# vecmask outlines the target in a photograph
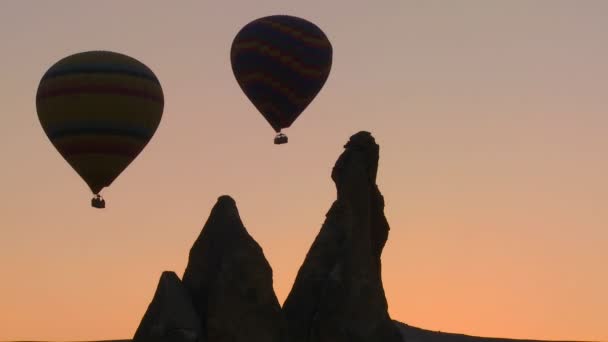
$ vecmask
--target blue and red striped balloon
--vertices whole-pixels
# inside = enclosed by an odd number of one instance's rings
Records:
[[[332,62],[332,46],[323,31],[314,24],[304,19],[285,15],[274,15],[255,20],[243,27],[234,39],[231,50],[231,60],[233,71],[239,85],[246,95],[265,118],[277,133],[291,125],[318,94],[328,78]]]
[[[135,59],[122,54],[106,51],[89,51],[75,54],[62,59],[52,66],[41,79],[36,97],[36,105],[40,123],[51,142],[65,159],[84,180],[95,195],[105,187],[109,186],[118,176],[141,152],[153,136],[161,120],[164,104],[163,92],[159,81],[149,68]]]

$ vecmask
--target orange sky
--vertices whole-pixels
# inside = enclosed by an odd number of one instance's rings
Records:
[[[181,1],[177,7],[170,1],[44,1],[4,0],[0,2],[0,100],[3,119],[0,128],[1,177],[0,216],[0,340],[84,340],[131,338],[151,298],[162,270],[173,270],[182,276],[190,249],[218,195],[229,194],[235,198],[245,225],[262,247],[273,268],[276,293],[282,303],[335,195],[329,172],[349,136],[360,130],[372,131],[381,147],[378,181],[387,203],[386,213],[392,228],[383,256],[383,278],[392,318],[424,328],[486,336],[546,339],[608,340],[608,107],[606,92],[608,88],[608,1],[414,1],[398,0],[362,1]],[[40,77],[54,62],[72,53],[103,49],[124,53],[140,60],[154,70],[165,90],[165,114],[156,135],[138,159],[103,193],[109,207],[101,212],[90,207],[89,189],[53,148],[38,123],[34,98]],[[282,13],[304,17],[323,28],[335,49],[332,74],[318,97],[287,133],[291,139],[288,145],[272,145],[273,131],[251,105],[234,80],[229,61],[230,42],[242,26],[258,17]]]

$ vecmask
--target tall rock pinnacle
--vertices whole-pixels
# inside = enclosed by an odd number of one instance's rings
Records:
[[[183,277],[183,283],[193,298],[194,307],[201,318],[203,332],[208,342],[247,342],[251,341],[280,342],[285,341],[285,326],[281,309],[273,289],[272,270],[257,242],[249,235],[241,220],[234,200],[228,196],[221,196],[215,205],[200,235],[190,250],[189,261]]]
[[[401,335],[389,316],[381,276],[381,253],[388,237],[389,226],[384,215],[384,200],[376,184],[379,155],[379,147],[369,132],[359,132],[351,137],[331,173],[337,189],[337,198],[326,215],[326,220],[309,251],[283,308],[288,325],[291,342],[401,342]]]

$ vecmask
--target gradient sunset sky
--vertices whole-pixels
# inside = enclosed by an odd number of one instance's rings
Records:
[[[386,214],[392,229],[382,259],[383,280],[392,318],[427,329],[487,336],[543,339],[608,340],[608,1],[463,1],[356,0],[256,1],[48,1],[0,0],[0,153],[2,157],[0,179],[0,340],[81,340],[131,338],[151,299],[162,270],[174,270],[181,278],[191,247],[218,196],[229,193],[235,199],[248,232],[259,242],[274,271],[274,286],[280,302],[284,301],[298,270],[336,195],[330,171],[349,136],[363,129],[372,132],[381,147],[378,183],[386,201]],[[91,209],[89,189],[52,146],[38,122],[34,99],[40,78],[51,65],[67,55],[88,50],[111,50],[129,55],[150,66],[161,82],[165,96],[165,113],[155,137],[132,165],[104,192],[107,210]],[[334,47],[333,69],[323,90],[287,133],[290,139],[288,145],[273,145],[274,132],[241,91],[232,74],[229,57],[232,38],[249,21],[272,14],[290,14],[310,20],[324,30]]]

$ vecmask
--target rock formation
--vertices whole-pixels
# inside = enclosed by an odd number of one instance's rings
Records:
[[[190,251],[188,263],[181,282],[174,273],[164,273],[155,296],[136,334],[135,341],[163,338],[167,341],[231,342],[400,342],[401,338],[398,328],[389,317],[382,283],[380,256],[388,237],[389,226],[384,215],[384,200],[376,184],[379,153],[379,147],[369,132],[359,132],[351,137],[333,169],[331,176],[337,187],[337,197],[326,216],[326,220],[305,259],[282,310],[272,287],[272,270],[260,247],[248,233],[241,220],[234,200],[227,195],[219,198],[201,232]],[[168,336],[175,331],[175,338]]]
[[[331,176],[337,187],[337,197],[326,215],[325,220],[299,271],[293,287],[281,310],[272,286],[272,270],[265,258],[262,249],[247,232],[239,216],[234,200],[227,196],[220,196],[200,234],[190,251],[189,260],[182,281],[172,272],[163,272],[154,297],[135,334],[134,342],[417,342],[551,342],[477,337],[424,330],[391,320],[388,313],[381,275],[381,253],[388,238],[389,226],[384,214],[384,200],[376,184],[379,155],[379,147],[369,132],[359,132],[351,137],[333,169]]]
[[[163,341],[180,342],[195,342],[200,341],[202,335],[199,317],[195,311],[190,296],[175,273],[166,271],[162,273],[156,292],[137,330],[133,339],[136,342],[159,342]]]
[[[202,328],[208,342],[247,342],[251,341],[280,342],[285,341],[285,326],[280,306],[273,289],[272,270],[257,242],[248,234],[241,220],[234,200],[228,196],[222,196],[217,201],[200,235],[190,250],[189,260],[183,278],[183,283],[193,298],[194,307],[201,318]]]
[[[388,237],[389,226],[383,213],[384,200],[376,184],[376,178],[379,156],[379,147],[369,132],[360,132],[353,135],[333,168],[332,176],[337,188],[337,197],[326,216],[326,220],[299,270],[295,283],[283,307],[288,326],[290,342],[401,342],[401,335],[388,314],[387,303],[382,285],[380,255]]]

